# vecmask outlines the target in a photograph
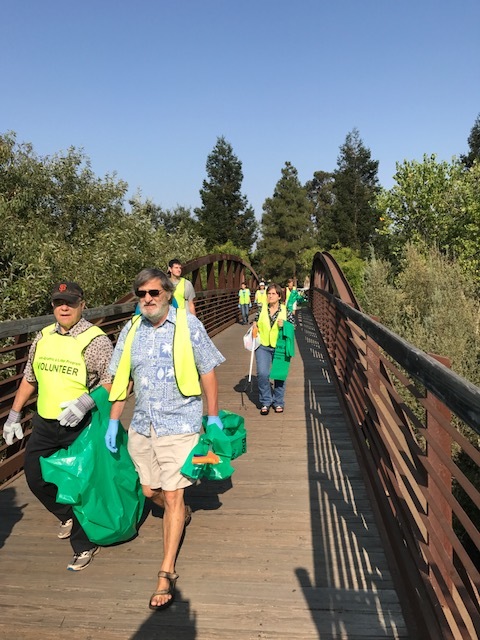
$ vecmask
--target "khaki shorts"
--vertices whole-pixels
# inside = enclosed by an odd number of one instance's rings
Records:
[[[155,489],[161,489],[172,491],[192,485],[192,481],[179,472],[184,463],[188,455],[199,440],[200,433],[174,435],[157,437],[152,427],[151,436],[147,437],[138,433],[130,427],[128,433],[128,451],[133,461],[142,485]]]

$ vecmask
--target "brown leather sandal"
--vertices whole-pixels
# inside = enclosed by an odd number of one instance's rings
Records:
[[[150,596],[149,605],[149,609],[156,611],[164,610],[170,606],[174,601],[176,582],[179,576],[175,573],[171,573],[164,571],[158,571],[158,578],[166,578],[169,582],[169,588],[156,591]],[[171,595],[170,599],[164,603],[159,605],[152,605],[152,599],[158,595]]]

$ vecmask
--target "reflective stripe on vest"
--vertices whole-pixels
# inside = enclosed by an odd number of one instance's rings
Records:
[[[270,322],[268,306],[266,303],[262,308],[257,324],[259,329],[260,339],[261,345],[275,347],[277,342],[279,329],[278,324],[279,319],[286,321],[287,317],[286,306],[280,303],[280,311],[272,327],[270,326]]]
[[[185,309],[177,309],[173,346],[173,360],[175,376],[178,387],[183,396],[192,396],[201,395],[199,376],[195,363],[187,320],[187,313]],[[140,323],[142,316],[135,316],[126,337],[123,350],[108,399],[112,402],[126,399],[128,384],[130,379],[131,363],[131,355],[133,340]]]
[[[94,338],[105,334],[99,327],[93,326],[76,336],[63,335],[56,332],[52,333],[56,325],[52,324],[41,331],[42,336],[36,345],[33,363],[33,368],[38,385],[37,411],[40,416],[47,419],[56,419],[62,411],[60,404],[77,398],[87,391],[87,371],[83,355],[84,351]]]
[[[175,288],[174,293],[174,298],[176,299],[179,309],[184,309],[186,305],[185,294],[185,278],[180,278],[180,279]]]

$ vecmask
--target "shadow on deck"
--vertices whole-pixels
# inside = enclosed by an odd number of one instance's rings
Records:
[[[155,586],[161,551],[161,514],[149,509],[135,540],[102,549],[90,568],[77,574],[64,570],[71,556],[69,542],[56,539],[56,523],[31,494],[22,476],[0,492],[1,521],[0,526],[0,638],[56,640],[74,635],[77,640],[217,640],[275,639],[368,640],[379,638],[414,638],[408,633],[352,442],[324,354],[308,309],[299,314],[296,357],[292,360],[284,414],[260,417],[256,403],[256,379],[248,386],[249,353],[243,349],[242,336],[246,328],[236,324],[213,339],[228,360],[219,369],[220,407],[244,415],[248,434],[248,452],[234,462],[236,470],[230,481],[203,483],[189,489],[187,500],[195,510],[176,564],[179,577],[176,603],[164,613],[150,613],[147,601]]]

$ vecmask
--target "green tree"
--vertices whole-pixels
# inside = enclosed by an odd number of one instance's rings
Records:
[[[270,279],[283,282],[289,277],[302,278],[307,274],[303,272],[300,256],[303,251],[312,247],[314,243],[312,217],[313,206],[307,195],[307,190],[301,185],[296,168],[291,163],[286,162],[271,198],[267,198],[263,205],[262,230],[263,240],[259,243],[257,260],[260,265],[260,272]]]
[[[336,243],[336,233],[332,213],[334,198],[334,173],[322,171],[317,171],[311,180],[306,183],[307,196],[313,205],[313,218],[316,232],[315,235],[317,244],[324,249],[328,249]]]
[[[335,238],[334,244],[338,244],[360,250],[364,255],[373,241],[378,219],[378,215],[374,206],[375,197],[379,191],[378,174],[378,161],[372,160],[370,150],[365,147],[357,129],[353,129],[346,137],[345,143],[340,147],[340,153],[338,158],[333,189],[334,201],[332,207],[332,215]]]
[[[424,351],[449,357],[452,362],[452,369],[475,384],[480,384],[478,361],[480,354],[480,339],[478,331],[479,307],[472,281],[465,274],[457,261],[449,259],[435,248],[419,244],[407,244],[404,248],[401,270],[393,269],[388,262],[374,259],[367,264],[362,299],[362,305],[365,312],[379,317],[384,325]]]
[[[181,222],[170,235],[154,216],[160,208],[148,201],[144,206],[138,198],[129,214],[124,208],[122,200],[128,186],[113,175],[100,179],[92,173],[88,158],[72,148],[65,154],[42,158],[38,157],[30,144],[18,144],[13,132],[0,136],[0,286],[0,318],[4,320],[50,313],[49,294],[54,282],[64,278],[78,281],[84,288],[89,306],[108,304],[129,292],[135,274],[145,266],[165,267],[172,254],[186,260],[205,254],[205,242]]]
[[[337,246],[330,249],[330,252],[337,262],[345,275],[356,296],[360,296],[362,292],[364,279],[365,263],[361,257],[359,251],[354,250],[349,247],[343,247]]]
[[[214,245],[222,244],[230,239],[237,246],[250,251],[256,239],[257,233],[257,224],[253,209],[248,204],[247,198],[241,192],[243,177],[242,164],[234,154],[232,147],[223,137],[219,137],[214,148],[207,158],[206,168],[208,179],[203,181],[203,187],[200,191],[202,206],[194,210],[209,252]]]
[[[394,178],[396,183],[389,191],[382,191],[377,198],[376,207],[385,223],[382,233],[390,233],[391,245],[395,247],[391,254],[399,255],[406,243],[423,244],[438,248],[443,254],[456,259],[477,283],[477,287],[480,292],[480,256],[478,250],[480,243],[480,163],[475,163],[469,171],[465,171],[464,165],[454,158],[451,163],[437,161],[435,155],[425,156],[422,162],[408,161],[398,164]]]
[[[199,225],[192,215],[191,209],[177,204],[173,209],[164,209],[149,200],[142,205],[144,209],[149,212],[153,226],[156,228],[162,227],[168,234],[175,234],[180,228],[187,229],[196,235],[200,235],[201,230]]]
[[[242,258],[245,262],[250,263],[250,258],[248,252],[244,249],[237,247],[230,239],[227,242],[221,245],[216,245],[211,249],[211,253],[222,253],[236,255]]]
[[[480,161],[480,113],[476,119],[468,138],[469,152],[465,155],[461,155],[461,160],[466,167],[471,168],[475,160]]]
[[[0,218],[3,222],[0,237],[0,285],[2,289],[1,314],[3,319],[48,313],[49,291],[54,281],[64,277],[78,275],[72,270],[80,261],[74,257],[87,249],[102,230],[110,228],[112,222],[124,213],[120,203],[128,185],[109,176],[101,180],[93,175],[87,158],[80,152],[72,148],[65,154],[42,158],[38,157],[29,143],[18,144],[14,132],[0,136]],[[88,272],[89,265],[85,262],[83,269]]]

